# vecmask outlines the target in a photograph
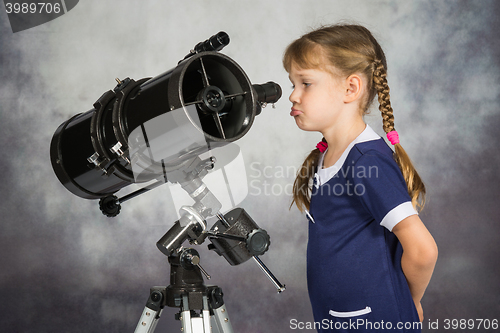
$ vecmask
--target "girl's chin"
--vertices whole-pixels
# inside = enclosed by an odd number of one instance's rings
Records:
[[[314,128],[311,126],[303,122],[299,117],[295,117],[295,122],[299,129],[306,131],[318,131],[318,129]]]

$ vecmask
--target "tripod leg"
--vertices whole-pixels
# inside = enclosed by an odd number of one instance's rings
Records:
[[[151,309],[146,306],[141,316],[134,332],[137,333],[150,333],[154,332],[158,322],[162,309],[161,308],[159,312],[157,312]]]
[[[216,309],[213,309],[215,321],[218,329],[220,333],[233,333],[233,331],[231,323],[228,316],[225,304]]]
[[[210,320],[210,314],[207,296],[203,296],[203,305],[202,316],[203,320],[204,332],[212,332]]]
[[[180,319],[182,324],[183,332],[186,333],[194,333],[196,332],[211,333],[210,318],[210,313],[208,308],[208,304],[207,297],[203,296],[203,308],[200,316],[192,316],[189,307],[188,300],[188,296],[184,294],[183,299],[182,310]]]
[[[210,287],[208,292],[209,298],[210,309],[212,310],[213,314],[213,318],[215,319],[215,323],[218,329],[219,333],[233,333],[232,327],[226,308],[223,298],[223,294],[222,289],[216,286]]]
[[[191,322],[191,313],[188,304],[188,296],[184,294],[182,302],[183,310],[181,313],[181,317],[180,318],[182,325],[182,331],[185,333],[193,333]]]
[[[182,325],[182,331],[185,333],[192,333],[196,332],[211,333],[212,331],[210,323],[210,311],[207,296],[203,296],[203,308],[200,313],[200,316],[192,316],[189,307],[188,300],[188,296],[184,294],[183,299],[182,310],[180,318]]]
[[[163,302],[165,298],[165,287],[157,287],[151,291],[146,305],[144,309],[134,332],[137,333],[150,333],[154,332],[161,314],[163,310]]]

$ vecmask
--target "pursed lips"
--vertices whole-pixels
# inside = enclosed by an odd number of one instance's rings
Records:
[[[290,115],[294,117],[299,115],[303,113],[303,112],[299,110],[292,107],[291,110]]]

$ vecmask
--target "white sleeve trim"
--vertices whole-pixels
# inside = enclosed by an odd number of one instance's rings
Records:
[[[411,202],[409,201],[401,204],[397,206],[387,213],[382,220],[380,224],[385,227],[390,231],[400,222],[407,217],[414,215],[418,215],[418,212],[414,208]]]

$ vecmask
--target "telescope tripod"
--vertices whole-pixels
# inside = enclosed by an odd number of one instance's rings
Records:
[[[171,269],[170,276],[170,285],[166,287],[155,287],[151,288],[149,297],[134,333],[153,333],[156,327],[164,306],[181,308],[175,319],[181,320],[182,332],[187,333],[212,333],[211,320],[212,316],[220,333],[234,333],[232,328],[223,299],[222,289],[217,286],[204,286],[202,272],[210,278],[199,264],[199,255],[197,251],[191,248],[182,248],[168,257]]]

